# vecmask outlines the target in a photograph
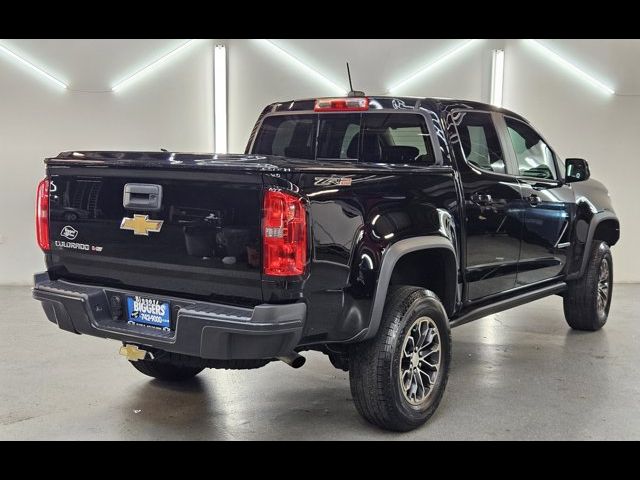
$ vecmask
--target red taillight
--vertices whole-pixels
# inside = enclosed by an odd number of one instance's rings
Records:
[[[50,182],[48,178],[44,178],[38,185],[36,199],[36,234],[38,244],[43,251],[47,251],[50,249],[49,228],[49,188]]]
[[[267,190],[264,195],[263,210],[263,272],[268,275],[283,276],[302,275],[305,269],[307,248],[307,236],[306,213],[301,198],[281,191]]]
[[[369,99],[366,97],[347,97],[345,98],[327,98],[317,99],[315,104],[314,111],[320,112],[325,111],[364,111],[369,109]]]

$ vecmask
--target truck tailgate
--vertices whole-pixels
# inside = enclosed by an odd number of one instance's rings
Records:
[[[261,242],[260,237],[262,177],[261,172],[195,171],[171,169],[75,167],[49,165],[48,172],[51,179],[50,196],[50,226],[51,252],[48,258],[50,272],[56,277],[157,293],[163,292],[204,299],[225,299],[231,303],[246,304],[258,303],[262,300],[261,279]],[[156,208],[149,204],[149,191],[158,193],[162,198]],[[126,184],[135,184],[126,207],[123,198]]]

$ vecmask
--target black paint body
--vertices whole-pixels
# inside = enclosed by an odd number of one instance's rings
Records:
[[[277,103],[265,108],[253,131],[244,155],[187,154],[151,152],[68,152],[47,160],[47,172],[56,187],[51,194],[51,251],[46,257],[50,278],[246,307],[303,302],[308,306],[299,346],[359,340],[371,335],[371,321],[381,268],[388,253],[403,240],[435,237],[452,246],[454,262],[433,262],[405,267],[408,277],[435,287],[452,321],[477,307],[553,281],[579,277],[585,248],[600,218],[611,223],[610,244],[617,242],[619,226],[605,188],[595,180],[566,184],[559,164],[559,180],[549,181],[484,171],[468,164],[460,147],[452,115],[460,111],[486,111],[521,119],[517,114],[478,103],[451,100],[372,97],[372,108],[385,112],[406,111],[425,116],[438,162],[434,165],[384,164],[344,161],[323,162],[252,154],[252,146],[263,119],[269,115],[313,112],[313,100]],[[309,259],[305,274],[294,278],[269,277],[261,273],[261,215],[263,190],[272,187],[288,190],[304,198],[308,213]],[[164,220],[162,233],[142,237],[118,228],[122,218],[134,214],[122,206],[123,184],[133,182],[163,185],[162,210],[148,214],[151,219]],[[79,231],[75,242],[102,247],[102,251],[79,251],[55,245],[66,225]],[[317,179],[350,178],[350,185],[328,185]],[[446,268],[451,282],[437,280]],[[535,206],[530,203],[531,194],[539,197]],[[224,257],[234,257],[235,263],[224,263]]]

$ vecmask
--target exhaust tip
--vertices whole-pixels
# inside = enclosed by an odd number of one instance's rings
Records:
[[[277,358],[290,366],[295,369],[302,367],[306,363],[306,358],[294,352],[292,354],[285,356],[279,357]]]
[[[300,355],[299,355],[292,361],[291,366],[296,369],[302,367],[306,362],[306,358]]]

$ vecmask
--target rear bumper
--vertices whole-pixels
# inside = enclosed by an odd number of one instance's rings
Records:
[[[112,298],[128,295],[149,295],[144,293],[86,285],[59,280],[51,280],[46,272],[34,276],[33,298],[41,301],[48,319],[66,331],[154,347],[162,350],[209,359],[269,359],[286,355],[292,352],[300,340],[306,316],[306,304],[298,303],[283,305],[262,304],[252,308],[245,308],[164,296],[171,302],[173,331],[167,332],[138,325],[131,325],[126,322],[126,314],[119,317]]]

